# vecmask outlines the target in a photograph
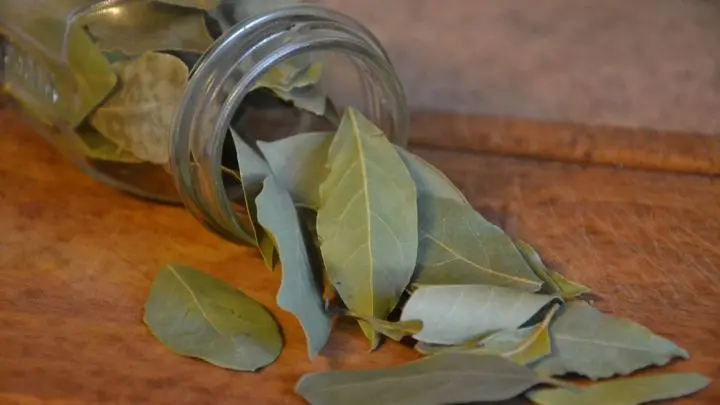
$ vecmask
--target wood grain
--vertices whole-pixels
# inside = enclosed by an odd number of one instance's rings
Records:
[[[292,393],[296,380],[305,372],[335,369],[361,369],[396,364],[416,358],[413,350],[393,342],[372,354],[353,323],[339,323],[329,347],[316,362],[308,362],[300,325],[274,304],[280,274],[264,270],[261,259],[249,248],[229,244],[206,231],[183,209],[149,204],[108,188],[83,175],[10,114],[0,111],[0,340],[0,404],[36,405],[143,404],[267,404],[300,405],[304,402]],[[720,361],[716,335],[720,328],[720,180],[710,177],[637,171],[426,149],[417,151],[448,174],[481,212],[516,236],[533,243],[550,262],[567,275],[593,288],[601,309],[632,318],[682,345],[694,355],[690,361],[675,363],[665,371],[700,371],[716,379],[710,388],[693,397],[671,403],[687,405],[712,405],[720,403]],[[192,265],[234,284],[267,306],[283,325],[287,346],[277,364],[257,374],[234,373],[173,354],[152,338],[142,323],[142,306],[157,270],[168,261]]]
[[[527,157],[584,164],[588,163],[646,170],[713,175],[720,175],[720,140],[716,136],[693,133],[686,133],[579,124],[523,119],[431,112],[415,112],[412,116],[412,143],[418,146],[480,152],[519,157]]]

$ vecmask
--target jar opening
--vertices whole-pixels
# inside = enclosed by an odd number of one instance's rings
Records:
[[[339,116],[344,108],[351,105],[365,113],[396,143],[406,144],[408,129],[408,117],[403,90],[384,52],[376,40],[361,25],[345,16],[320,6],[304,5],[284,8],[244,21],[231,29],[204,55],[194,69],[188,89],[178,114],[173,132],[173,168],[176,184],[183,201],[194,214],[213,230],[234,241],[252,242],[240,208],[236,203],[241,185],[223,170],[224,163],[232,163],[233,148],[228,140],[229,128],[237,129],[251,146],[258,140],[270,141],[314,130],[335,130]],[[299,68],[291,74],[303,73],[311,76],[320,71],[317,78],[294,88],[272,85],[258,87],[288,66]]]

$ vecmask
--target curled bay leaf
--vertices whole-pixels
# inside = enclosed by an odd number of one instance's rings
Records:
[[[130,55],[139,55],[148,51],[166,51],[175,50],[201,52],[207,51],[214,41],[206,28],[204,14],[201,10],[173,7],[148,1],[128,2],[118,6],[103,8],[96,12],[84,16],[79,23],[86,26],[88,31],[100,48],[105,51],[117,51]]]
[[[272,316],[263,306],[240,291],[213,277],[188,267],[168,264],[156,277],[145,305],[144,320],[154,336],[166,346],[179,354],[204,360],[220,367],[241,371],[255,371],[274,362],[282,351],[282,340],[279,328]]]
[[[393,146],[380,129],[352,108],[348,108],[330,147],[327,163],[330,171],[320,188],[321,205],[317,217],[317,231],[328,276],[340,296],[349,309],[362,316],[383,319],[392,311],[410,280],[416,260],[418,243],[416,193],[413,181]],[[379,337],[366,322],[360,322],[374,349],[379,342]]]
[[[670,341],[654,334],[647,328],[629,320],[604,314],[583,301],[575,301],[568,304],[565,310],[551,326],[550,330],[553,343],[553,353],[533,366],[538,372],[550,375],[562,375],[568,373],[575,373],[586,376],[594,380],[619,375],[626,375],[642,368],[652,365],[665,365],[674,357],[689,358],[688,353]]]
[[[692,394],[703,389],[709,385],[710,379],[704,376],[693,373],[678,373],[653,376],[628,378],[597,383],[575,391],[559,388],[533,390],[526,394],[529,399],[539,405],[638,405],[648,402],[677,398]]]
[[[290,192],[295,202],[304,206],[316,209],[320,206],[319,184],[326,178],[328,171],[326,166],[327,154],[334,134],[330,132],[315,132],[295,135],[284,139],[272,142],[266,142],[258,141],[258,146],[266,159],[278,184]]]
[[[531,245],[521,241],[516,243],[518,249],[526,260],[537,276],[545,283],[543,287],[548,294],[556,294],[567,300],[573,299],[583,294],[591,292],[589,288],[583,285],[571,281],[567,279],[560,274],[547,268],[539,255]]]
[[[321,116],[325,114],[327,103],[327,99],[325,93],[320,90],[317,86],[294,87],[288,90],[275,86],[263,85],[258,87],[264,87],[269,89],[276,95],[283,100],[292,102],[295,107],[301,109],[308,111],[316,115]]]
[[[188,82],[188,69],[182,61],[171,55],[150,52],[133,61],[114,63],[113,67],[117,72],[120,79],[119,89],[90,117],[90,122],[102,135],[143,161],[160,164],[169,162],[170,143],[173,120],[183,96]]]
[[[491,336],[494,333],[489,333],[476,339],[471,339],[470,341],[456,345],[444,345],[428,343],[419,341],[415,344],[414,349],[418,352],[424,355],[433,355],[443,353],[471,352],[476,353],[476,349],[480,348],[480,342],[487,337]]]
[[[312,405],[365,405],[369,403],[376,405],[436,405],[461,403],[501,401],[515,397],[530,388],[539,384],[552,382],[540,377],[528,369],[501,357],[458,353],[446,353],[437,355],[396,367],[378,370],[356,371],[338,371],[304,375],[296,385],[296,392]]]
[[[263,182],[271,173],[270,169],[265,160],[246,143],[243,140],[235,131],[231,129],[231,135],[235,148],[237,156],[239,174],[242,185],[244,200],[248,215],[247,219],[252,230],[259,251],[267,267],[272,270],[275,266],[276,251],[274,242],[258,222],[257,213],[258,209],[256,199],[262,190]]]
[[[400,147],[397,147],[399,154],[410,173],[415,183],[420,200],[428,196],[442,198],[455,201],[461,204],[470,205],[467,199],[447,177],[442,172],[420,157]]]
[[[421,332],[423,326],[422,322],[418,320],[402,321],[394,322],[361,316],[350,311],[341,311],[342,315],[354,318],[358,320],[363,321],[370,325],[375,331],[392,339],[398,341],[402,340],[404,337],[414,335]]]
[[[557,303],[553,308],[548,311],[543,321],[536,325],[508,331],[500,331],[481,341],[482,348],[478,350],[483,353],[499,355],[510,359],[519,364],[525,365],[533,363],[551,354],[552,352],[551,339],[549,331],[549,325],[560,307]]]
[[[314,359],[327,343],[331,330],[331,318],[325,310],[321,293],[315,280],[299,219],[290,194],[276,183],[272,175],[264,180],[263,190],[256,199],[258,221],[275,239],[282,266],[282,282],[277,297],[278,304],[281,308],[294,314],[301,324],[306,335],[309,357]]]
[[[172,5],[183,7],[192,8],[209,11],[214,9],[221,5],[222,0],[155,0],[155,1]],[[233,0],[240,3],[244,3],[246,0]]]
[[[551,302],[558,300],[554,296],[533,294],[509,288],[486,285],[438,285],[436,286],[420,286],[411,296],[402,311],[401,320],[419,320],[423,322],[423,330],[414,336],[419,341],[436,344],[451,345],[461,344],[488,333],[504,330],[514,330],[521,326]]]
[[[501,229],[485,219],[470,206],[453,200],[428,196],[421,196],[419,204],[419,214],[420,238],[415,283],[431,285],[448,284],[484,284],[511,287],[533,292],[541,288],[542,283],[518,251],[513,242]]]

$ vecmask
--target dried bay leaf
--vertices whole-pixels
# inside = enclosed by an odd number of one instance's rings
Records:
[[[91,159],[124,163],[142,163],[142,161],[130,153],[108,139],[104,137],[95,130],[91,129],[87,131],[78,131],[78,135],[84,155]]]
[[[258,87],[263,87],[269,89],[277,96],[283,100],[290,102],[292,102],[295,107],[308,111],[316,115],[321,116],[325,114],[327,103],[327,96],[316,86],[294,87],[288,90],[282,88],[261,83]]]
[[[628,378],[597,383],[583,388],[577,391],[573,391],[560,388],[533,390],[526,394],[529,399],[539,405],[639,405],[647,402],[677,398],[692,394],[703,389],[708,386],[711,380],[704,376],[693,373],[678,373],[653,376]]]
[[[541,378],[530,370],[501,357],[454,353],[441,354],[387,369],[360,371],[340,371],[310,374],[302,377],[296,387],[296,392],[312,405],[365,405],[369,403],[376,405],[439,405],[457,403],[501,401],[515,397],[530,388],[539,384],[553,382]]]
[[[551,339],[549,331],[549,327],[550,323],[560,307],[560,305],[555,305],[546,315],[544,320],[537,325],[509,331],[500,331],[481,341],[483,346],[479,351],[488,354],[496,354],[510,359],[519,364],[526,365],[537,361],[551,354],[552,350]]]
[[[272,270],[275,266],[275,256],[276,252],[275,245],[272,239],[258,223],[257,212],[258,209],[256,200],[262,189],[264,180],[271,175],[271,171],[266,161],[246,143],[242,139],[235,131],[231,129],[231,135],[237,155],[238,169],[242,186],[245,204],[248,214],[247,219],[249,220],[253,235],[260,253],[267,267]]]
[[[211,276],[188,267],[169,264],[159,272],[153,284],[145,306],[144,321],[156,338],[169,348],[179,354],[200,359],[223,368],[242,371],[255,371],[274,362],[281,352],[283,343],[278,325],[268,311],[260,304],[233,287]]]
[[[410,336],[421,332],[423,326],[422,322],[418,320],[402,321],[395,322],[366,317],[354,313],[350,311],[340,311],[342,315],[354,318],[365,322],[371,326],[375,331],[392,339],[398,341],[407,336]]]
[[[317,217],[317,229],[322,253],[328,276],[343,301],[350,310],[362,316],[383,319],[393,310],[411,278],[416,259],[418,245],[416,191],[413,181],[392,144],[377,127],[353,108],[347,108],[330,148],[327,161],[330,173],[320,187],[321,204]],[[366,322],[360,322],[374,349],[379,342],[379,337]]]
[[[143,161],[159,164],[168,163],[173,120],[183,96],[188,82],[188,68],[181,60],[171,55],[147,52],[134,61],[117,63],[112,66],[118,73],[120,80],[119,88],[90,118],[90,124],[104,136]]]
[[[420,235],[415,283],[431,285],[448,284],[484,284],[511,287],[533,292],[541,288],[542,284],[515,246],[512,240],[498,227],[486,220],[470,206],[453,200],[422,195],[418,204]]]
[[[569,373],[575,373],[586,376],[594,380],[619,375],[626,375],[642,368],[652,365],[662,366],[675,357],[689,358],[688,353],[670,341],[654,334],[647,328],[629,320],[604,314],[583,301],[575,301],[568,304],[565,310],[550,327],[551,336],[553,343],[553,353],[536,364],[533,368],[538,372],[551,375],[561,375]]]
[[[161,3],[163,3],[182,7],[193,8],[209,11],[215,9],[221,4],[221,0],[154,0]],[[243,2],[246,0],[232,0],[238,2]]]
[[[428,343],[447,345],[461,344],[488,333],[504,330],[514,330],[521,326],[542,309],[557,298],[549,295],[531,294],[523,291],[502,287],[486,285],[438,285],[428,286],[422,285],[413,293],[403,309],[400,320],[419,320],[423,322],[423,330],[414,336],[417,340]]]
[[[334,134],[330,132],[315,132],[295,135],[284,139],[272,142],[266,142],[258,141],[258,147],[265,157],[278,184],[290,192],[295,202],[304,206],[316,209],[320,206],[319,184],[326,178],[328,171],[326,166],[327,154]]]
[[[397,147],[398,152],[404,163],[408,169],[415,183],[420,200],[426,196],[437,197],[455,201],[461,204],[470,205],[466,198],[442,172],[420,157],[400,147]]]
[[[331,333],[331,317],[326,313],[320,290],[314,278],[299,218],[290,194],[278,185],[271,175],[264,180],[263,190],[256,199],[258,222],[272,235],[276,241],[282,267],[282,283],[276,299],[279,307],[294,314],[303,327],[307,340],[309,358],[314,359],[326,344]]]
[[[83,17],[79,23],[86,26],[90,34],[101,49],[107,51],[117,51],[130,55],[139,55],[148,51],[166,51],[175,50],[201,52],[207,51],[214,41],[206,28],[204,12],[200,10],[174,7],[147,1],[125,3],[120,7],[105,8]],[[120,14],[116,10],[123,10]]]
[[[548,293],[560,295],[563,299],[571,300],[583,294],[591,292],[589,288],[581,284],[570,281],[558,273],[551,270],[546,267],[539,255],[531,245],[521,241],[516,243],[518,249],[538,277],[545,283],[544,287]]]

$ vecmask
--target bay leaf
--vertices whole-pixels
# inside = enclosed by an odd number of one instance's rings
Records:
[[[78,130],[78,135],[84,155],[91,159],[97,160],[108,161],[123,163],[142,163],[142,161],[130,153],[92,129],[86,131],[82,130]]]
[[[370,325],[375,331],[396,341],[401,341],[404,337],[413,335],[421,332],[423,326],[422,322],[418,320],[402,321],[395,322],[361,316],[350,311],[341,311],[342,315],[354,318],[358,320],[363,321]]]
[[[484,284],[511,287],[533,292],[541,288],[542,284],[519,252],[510,238],[498,227],[486,220],[470,206],[453,200],[422,195],[418,206],[420,236],[415,283],[432,285],[445,284]]]
[[[120,6],[103,8],[98,11],[81,17],[80,24],[86,26],[88,31],[100,48],[105,51],[117,51],[130,55],[140,55],[148,51],[167,51],[174,50],[204,52],[208,50],[214,41],[210,35],[205,24],[204,11],[195,9],[171,7],[153,2],[143,1],[139,2],[128,2]]]
[[[567,300],[571,300],[583,294],[591,292],[589,288],[583,285],[571,281],[567,279],[560,274],[547,268],[539,255],[532,246],[524,242],[518,241],[516,246],[535,273],[545,284],[543,288],[550,294],[556,294]]]
[[[408,169],[415,183],[417,190],[420,199],[429,196],[448,199],[469,206],[470,204],[466,198],[442,172],[420,157],[398,146],[398,152],[404,163]]]
[[[551,354],[552,350],[551,339],[549,331],[549,325],[560,307],[557,303],[553,308],[549,310],[542,322],[536,325],[513,330],[506,330],[495,333],[481,342],[482,346],[479,352],[499,355],[510,359],[518,364],[525,365],[533,363]]]
[[[477,353],[474,351],[480,347],[480,342],[486,338],[494,334],[496,332],[492,332],[482,335],[481,337],[467,341],[467,342],[456,345],[447,345],[435,344],[419,341],[414,345],[414,349],[418,352],[424,355],[434,355],[444,353],[455,353],[459,352],[472,353]]]
[[[376,405],[439,405],[457,403],[501,401],[517,396],[535,385],[552,382],[540,377],[528,369],[498,356],[483,356],[459,353],[450,353],[433,356],[399,366],[384,369],[356,371],[336,371],[304,375],[296,386],[296,392],[312,405],[365,405],[369,403]]]
[[[330,148],[327,163],[330,172],[320,188],[321,205],[317,217],[317,229],[327,273],[339,295],[350,310],[363,316],[384,319],[396,306],[412,275],[418,248],[416,191],[412,179],[393,146],[380,129],[353,108],[347,108]],[[379,337],[366,322],[360,323],[373,348],[379,343]]]
[[[429,286],[421,285],[410,297],[403,309],[400,320],[419,320],[423,322],[423,330],[414,336],[417,340],[429,343],[449,345],[461,344],[489,332],[517,329],[552,301],[557,301],[556,297],[547,295],[533,294],[509,288],[486,285],[437,285]]]
[[[326,178],[328,171],[326,164],[328,151],[334,134],[330,132],[314,132],[295,135],[284,139],[272,142],[266,142],[258,141],[258,147],[265,157],[278,184],[290,192],[294,201],[298,204],[315,209],[320,206],[319,185]]]
[[[565,310],[551,326],[550,330],[553,343],[553,354],[545,358],[534,366],[535,371],[550,375],[561,375],[569,373],[575,373],[586,376],[594,380],[619,375],[626,375],[642,368],[652,365],[662,366],[675,357],[689,358],[688,353],[670,341],[654,334],[647,328],[629,320],[604,314],[583,301],[575,301],[568,304]]]
[[[294,314],[302,326],[306,336],[309,356],[311,359],[315,358],[326,344],[331,333],[331,318],[324,308],[322,296],[314,277],[299,218],[290,194],[278,185],[272,176],[268,176],[264,181],[263,189],[256,199],[258,221],[275,239],[282,266],[282,282],[277,297],[278,307]]]
[[[152,163],[161,164],[168,163],[173,121],[182,99],[188,82],[188,68],[181,60],[171,55],[149,52],[130,62],[120,62],[112,65],[120,79],[119,89],[109,97],[107,101],[91,115],[90,122],[102,135],[140,159]]]
[[[575,391],[558,388],[533,390],[526,394],[528,398],[538,405],[639,405],[647,402],[677,398],[689,395],[701,390],[708,386],[711,380],[699,374],[691,373],[678,373],[674,374],[627,378],[597,383]]]
[[[269,269],[273,270],[275,266],[275,259],[276,251],[274,242],[272,239],[258,223],[257,213],[258,209],[256,200],[262,189],[264,180],[271,175],[271,171],[266,161],[246,143],[243,140],[233,129],[230,129],[232,139],[236,150],[238,165],[238,170],[242,184],[245,206],[247,210],[249,223],[259,251],[266,265]]]
[[[209,11],[215,9],[221,4],[221,0],[155,0],[155,1],[168,4],[182,7],[193,8]],[[244,3],[246,0],[232,0],[237,2]]]
[[[319,116],[323,116],[326,110],[327,100],[326,95],[316,86],[293,87],[289,90],[261,83],[260,87],[264,87],[269,89],[277,96],[283,100],[290,102],[297,108],[305,110]]]
[[[220,367],[242,371],[255,371],[274,362],[280,354],[283,344],[279,328],[272,316],[262,305],[231,286],[209,275],[186,266],[167,265],[157,275],[145,304],[144,321],[154,336],[170,349],[181,355],[200,359]]]
[[[319,62],[312,63],[311,59],[303,57],[296,57],[279,64],[269,70],[259,81],[255,87],[260,87],[275,88],[286,91],[290,91],[294,88],[300,88],[310,86],[316,84],[322,78],[323,65]],[[276,42],[278,47],[287,43],[289,38],[282,38]]]

